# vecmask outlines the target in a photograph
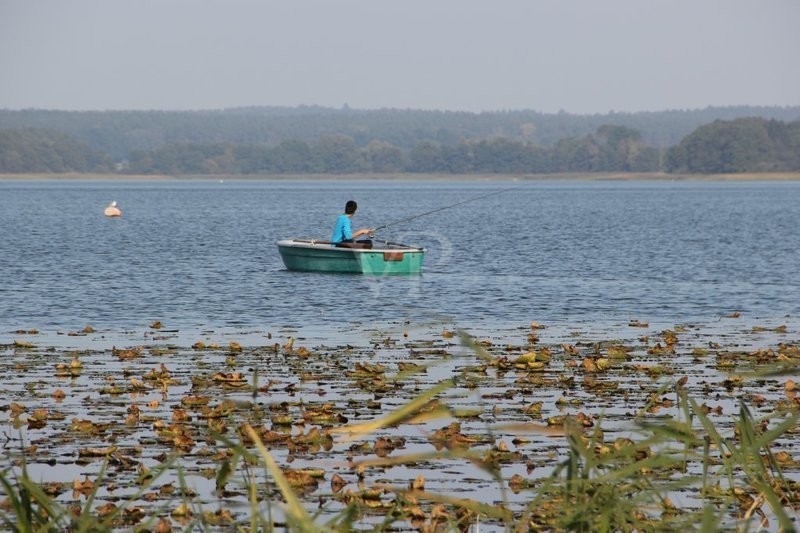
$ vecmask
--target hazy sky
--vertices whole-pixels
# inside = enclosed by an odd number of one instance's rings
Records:
[[[650,111],[732,105],[800,105],[800,0],[358,0],[0,0],[0,108],[93,109],[212,109],[242,106],[293,106],[302,104],[371,109],[382,107],[463,110],[531,109],[545,112],[604,113],[611,111]]]

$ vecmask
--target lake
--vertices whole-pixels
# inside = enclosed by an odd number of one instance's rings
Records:
[[[0,274],[0,332],[14,329],[137,328],[156,320],[176,329],[300,326],[311,328],[347,328],[351,323],[452,322],[459,326],[524,324],[530,321],[574,323],[636,319],[655,321],[711,320],[736,310],[750,317],[775,318],[797,314],[800,301],[797,260],[800,247],[800,182],[625,181],[227,181],[0,181]],[[281,238],[300,236],[326,239],[347,199],[359,201],[354,228],[387,224],[487,194],[491,195],[394,225],[376,237],[428,248],[422,276],[374,277],[288,272],[284,268],[274,242]],[[109,220],[101,211],[113,199],[121,205],[123,217]]]
[[[0,181],[0,388],[3,392],[5,460],[18,470],[22,449],[31,479],[47,481],[59,505],[89,504],[89,491],[75,491],[76,481],[100,479],[95,507],[130,499],[150,517],[197,525],[215,518],[198,512],[230,508],[231,520],[246,527],[256,513],[282,521],[281,496],[266,478],[257,480],[259,510],[250,507],[247,495],[252,478],[243,461],[223,491],[215,481],[247,425],[258,427],[283,471],[310,469],[321,476],[298,489],[308,511],[331,520],[376,487],[356,525],[376,528],[401,505],[389,496],[422,476],[428,492],[509,508],[515,515],[507,524],[491,514],[474,518],[480,531],[503,531],[548,497],[547,484],[572,455],[566,437],[572,420],[582,421],[581,432],[610,454],[594,476],[629,471],[632,476],[605,485],[625,488],[634,477],[624,446],[617,458],[610,449],[635,438],[648,454],[664,446],[665,466],[628,495],[646,504],[663,529],[680,529],[681,516],[650,505],[667,495],[696,525],[706,503],[717,510],[723,530],[743,525],[732,497],[723,504],[704,494],[705,485],[749,487],[743,468],[728,476],[721,442],[703,453],[701,414],[731,441],[746,402],[759,421],[788,425],[769,445],[780,451],[785,479],[797,483],[800,451],[791,413],[797,408],[796,373],[800,359],[797,264],[800,182],[622,181],[228,181]],[[337,216],[351,197],[360,203],[354,227],[390,225],[377,237],[428,248],[422,275],[379,277],[288,272],[283,266],[274,241],[291,236],[327,239]],[[437,389],[436,401],[419,407],[419,414],[354,437],[351,428],[379,420]],[[190,489],[195,518],[173,515],[182,478]],[[499,469],[500,482],[469,458],[447,451],[458,442]],[[689,423],[694,444],[672,440],[671,423]],[[142,498],[139,471],[165,469]],[[122,218],[105,218],[101,211],[112,199],[120,203]],[[479,344],[463,343],[453,328],[465,328]],[[130,527],[142,517],[122,516],[115,526]],[[410,528],[415,523],[404,514],[393,527]],[[431,524],[435,515],[429,501],[420,505]],[[105,463],[110,463],[111,477],[100,480]],[[777,513],[762,505],[774,525]]]

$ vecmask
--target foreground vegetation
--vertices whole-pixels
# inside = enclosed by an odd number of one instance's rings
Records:
[[[14,343],[0,347],[7,414],[6,468],[0,477],[5,494],[0,517],[9,530],[99,530],[133,528],[167,531],[174,527],[318,530],[470,529],[633,531],[689,529],[795,529],[800,503],[797,377],[800,353],[796,330],[784,324],[748,326],[734,313],[715,326],[680,325],[664,329],[634,320],[619,330],[625,335],[599,339],[573,328],[545,328],[535,323],[495,338],[475,338],[449,330],[372,332],[365,346],[308,346],[292,337],[248,347],[233,341],[198,340],[192,347],[173,346],[156,322],[146,344],[110,349],[101,346],[109,332],[72,332],[87,348],[67,351],[38,346],[36,331],[20,331]]]

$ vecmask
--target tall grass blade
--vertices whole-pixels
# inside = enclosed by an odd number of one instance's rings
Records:
[[[349,425],[331,429],[330,433],[348,433],[347,441],[355,440],[378,430],[382,428],[392,426],[409,418],[415,414],[433,398],[442,392],[454,386],[453,379],[447,379],[421,394],[409,402],[385,416],[372,421],[359,424]],[[444,416],[443,412],[440,416]]]
[[[246,425],[244,428],[246,434],[255,444],[268,470],[274,479],[286,503],[286,513],[288,518],[292,520],[293,524],[298,530],[311,533],[319,531],[319,529],[305,509],[300,501],[280,468],[262,442],[258,434],[250,425]]]

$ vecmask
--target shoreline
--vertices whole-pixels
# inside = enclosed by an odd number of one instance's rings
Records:
[[[221,180],[244,181],[288,181],[292,180],[347,181],[420,181],[428,180],[443,181],[800,181],[800,172],[753,173],[731,174],[690,174],[636,173],[567,173],[545,174],[461,174],[407,173],[365,174],[268,174],[234,175],[225,174],[213,175],[157,175],[123,174],[71,173],[47,174],[32,173],[20,174],[8,174],[0,173],[0,181],[167,181],[171,180],[188,181],[214,181]]]

